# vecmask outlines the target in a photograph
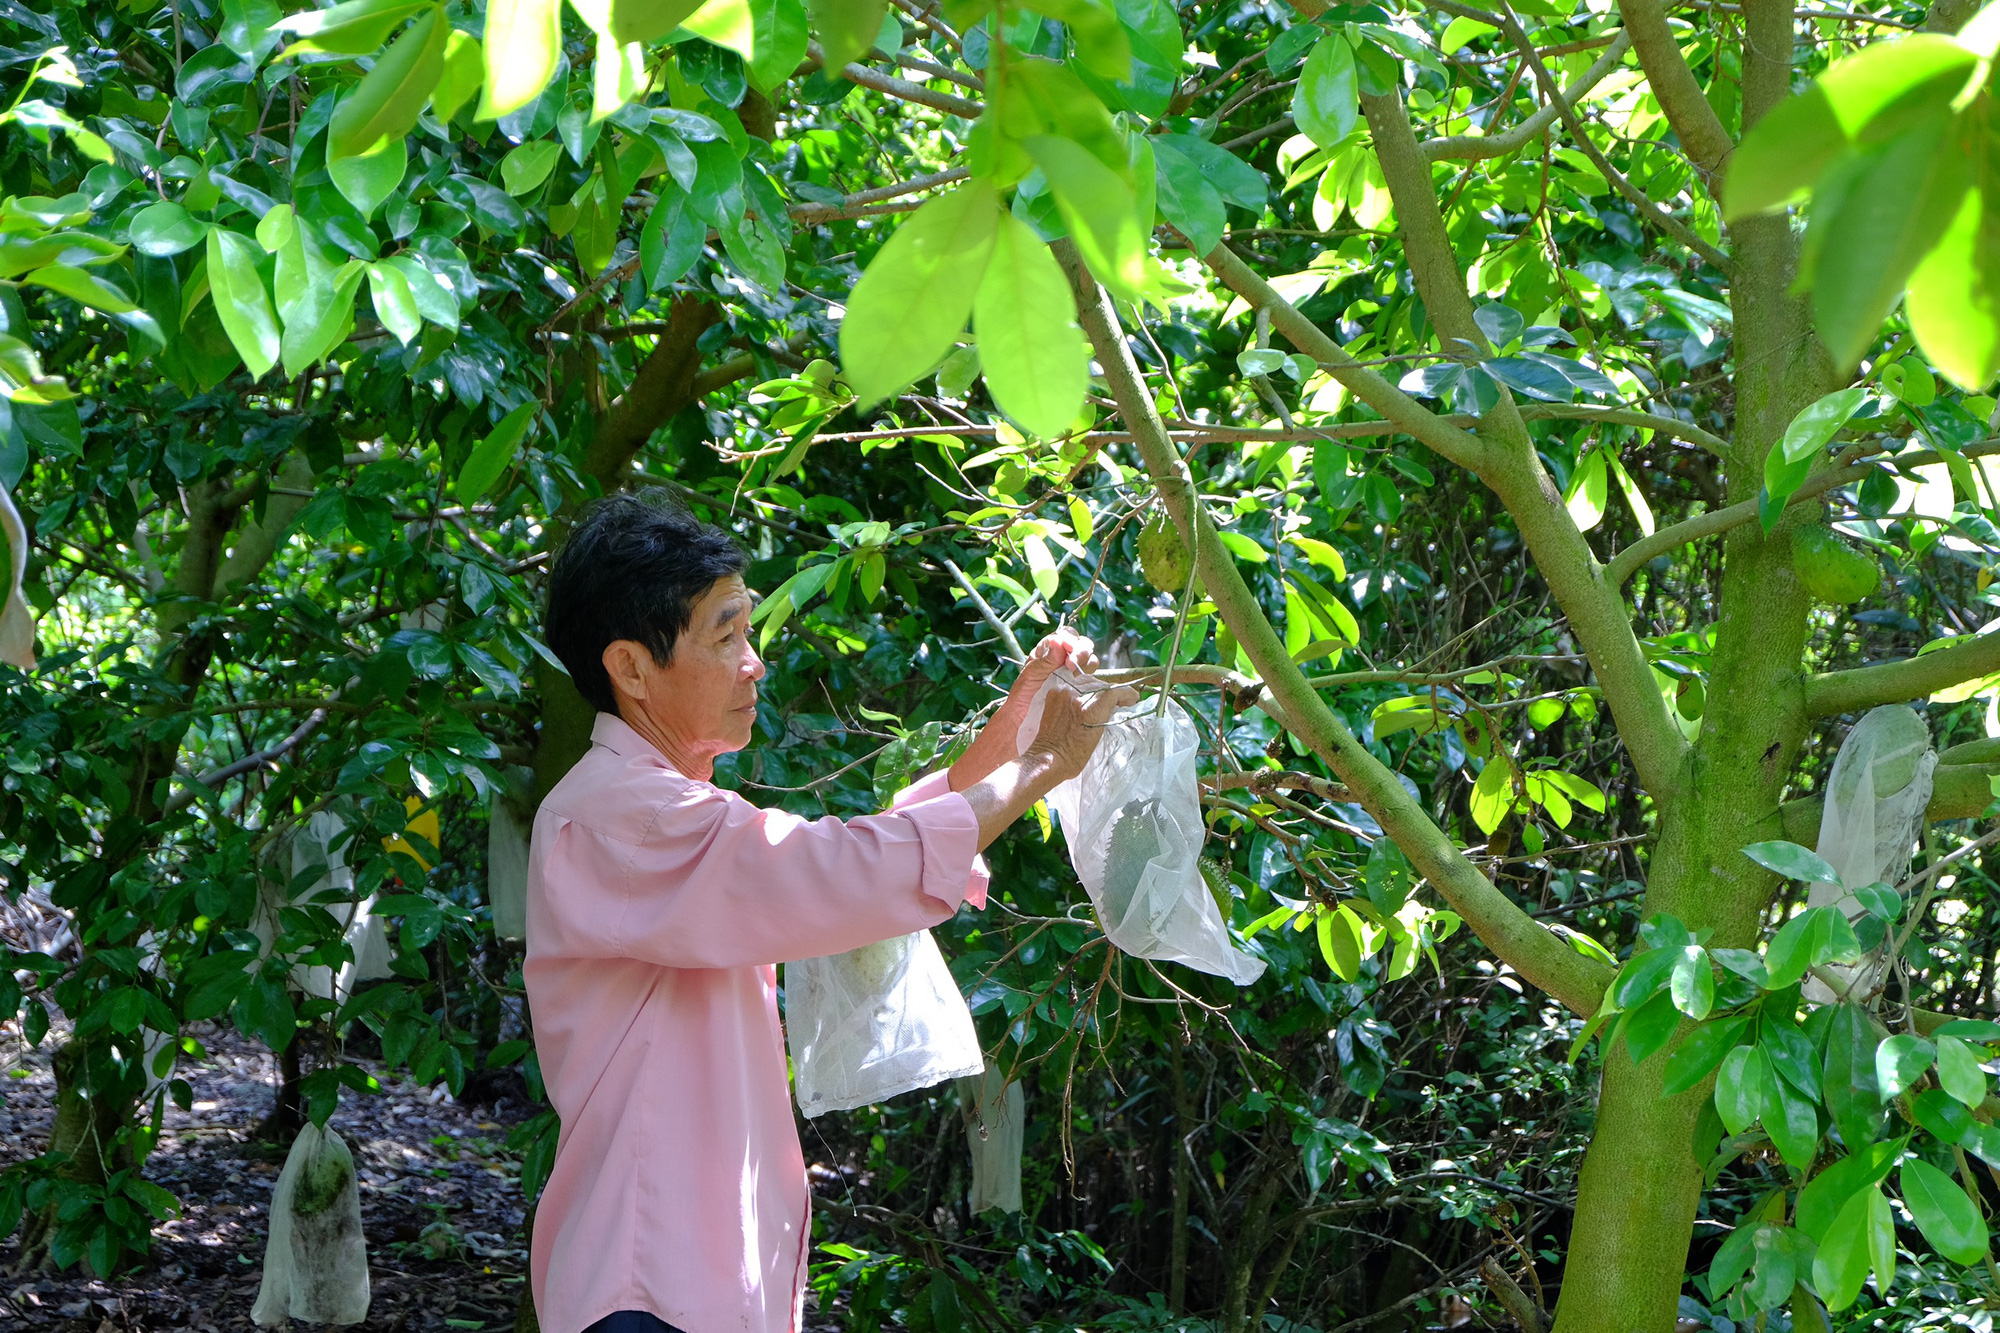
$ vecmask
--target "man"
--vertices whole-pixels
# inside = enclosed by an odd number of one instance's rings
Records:
[[[799,1325],[809,1235],[809,1195],[788,1093],[774,963],[844,951],[939,924],[965,903],[983,909],[988,881],[978,853],[1060,781],[1081,772],[1111,714],[1132,692],[1052,693],[1034,743],[1022,754],[1015,741],[1034,692],[1055,668],[1095,669],[1090,641],[1062,632],[1042,641],[998,713],[955,764],[901,792],[888,813],[840,822],[765,810],[710,783],[715,758],[750,744],[763,665],[751,645],[744,556],[729,537],[651,494],[604,499],[579,522],[551,572],[546,639],[597,713],[591,749],[545,799],[534,824],[528,892],[527,984],[542,1072],[563,1129],[534,1228],[530,1277],[544,1333],[788,1333]]]

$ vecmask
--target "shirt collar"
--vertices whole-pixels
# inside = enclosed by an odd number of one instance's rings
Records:
[[[649,757],[664,763],[666,758],[649,742],[621,718],[611,713],[598,712],[594,721],[591,737],[594,744],[601,745],[618,755],[627,757],[634,756]]]
[[[595,717],[591,738],[595,745],[600,745],[622,758],[639,758],[678,774],[680,771],[665,754],[621,718],[613,714],[600,712]]]

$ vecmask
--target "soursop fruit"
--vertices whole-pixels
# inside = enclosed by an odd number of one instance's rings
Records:
[[[1150,864],[1168,850],[1167,831],[1163,826],[1168,817],[1158,801],[1147,799],[1135,799],[1120,808],[1112,822],[1102,885],[1106,929],[1126,922],[1130,915],[1138,888]]]
[[[1824,524],[1802,525],[1791,534],[1794,567],[1804,585],[1817,599],[1834,604],[1849,604],[1873,595],[1879,585],[1881,568],[1875,558],[1851,547]]]
[[[893,938],[858,948],[836,957],[851,991],[862,994],[873,994],[885,990],[895,978],[904,963],[904,939]]]
[[[1178,530],[1163,512],[1156,512],[1137,537],[1136,546],[1141,568],[1147,580],[1157,591],[1178,594],[1186,590],[1191,567],[1190,553]]]

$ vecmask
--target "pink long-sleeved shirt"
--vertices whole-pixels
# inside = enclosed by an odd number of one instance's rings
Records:
[[[987,886],[973,810],[940,773],[912,785],[881,816],[807,821],[683,775],[623,720],[599,715],[591,749],[546,797],[534,822],[528,887],[526,980],[542,1074],[561,1123],[556,1159],[533,1225],[530,1281],[544,1333],[577,1333],[614,1310],[647,1310],[687,1333],[788,1333],[799,1326],[809,1235],[809,1193],[790,1101],[774,963],[830,954],[939,924],[963,902],[983,908]]]

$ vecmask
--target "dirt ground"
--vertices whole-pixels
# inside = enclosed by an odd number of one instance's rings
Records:
[[[444,1092],[392,1081],[376,1096],[345,1095],[330,1124],[347,1141],[357,1163],[373,1299],[364,1330],[411,1333],[511,1329],[527,1266],[517,1165],[504,1150],[507,1130],[529,1110],[504,1094],[492,1105],[460,1104]],[[107,1281],[71,1274],[39,1279],[0,1277],[0,1333],[128,1333],[167,1329],[227,1333],[254,1328],[249,1316],[260,1282],[269,1203],[285,1147],[253,1143],[250,1131],[272,1110],[279,1073],[270,1052],[227,1029],[194,1030],[212,1055],[206,1064],[178,1071],[194,1088],[191,1111],[169,1108],[162,1140],[147,1165],[147,1175],[182,1199],[183,1215],[157,1225],[151,1265]],[[48,1057],[60,1038],[52,1032],[38,1050],[28,1050],[10,1027],[0,1042],[0,1164],[32,1157],[46,1141],[54,1092]],[[12,1255],[0,1251],[0,1274]]]

